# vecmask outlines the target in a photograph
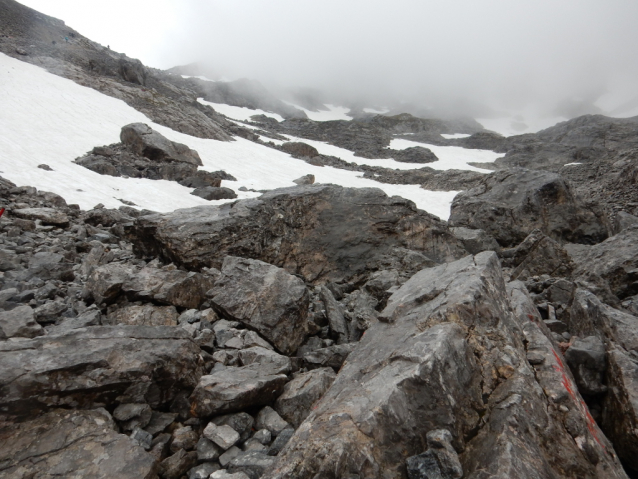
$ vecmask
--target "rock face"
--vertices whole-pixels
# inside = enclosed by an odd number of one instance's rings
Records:
[[[309,414],[312,407],[323,395],[333,383],[336,376],[334,372],[331,368],[321,368],[300,374],[293,380],[286,385],[282,394],[277,400],[274,407],[281,417],[297,428]]]
[[[298,278],[275,266],[256,260],[227,256],[223,263],[221,275],[209,293],[211,302],[220,314],[228,319],[240,321],[249,328],[256,330],[284,354],[292,354],[302,343],[308,333],[307,318],[309,295],[304,283]]]
[[[586,207],[573,195],[570,188],[564,180],[556,174],[543,171],[515,169],[495,173],[484,178],[480,185],[456,196],[453,202],[449,221],[451,225],[482,229],[495,238],[501,246],[514,246],[520,242],[535,229],[560,242],[567,242],[590,244],[597,243],[607,238],[607,228],[601,214]]]
[[[97,327],[73,330],[57,336],[50,336],[13,343],[0,341],[0,407],[4,413],[21,415],[52,407],[99,407],[129,398],[159,406],[173,400],[177,392],[194,388],[203,372],[198,348],[181,328],[142,326]]]
[[[378,189],[352,189],[329,185],[312,185],[274,190],[255,200],[241,200],[231,205],[190,208],[169,215],[151,215],[138,218],[129,233],[137,251],[145,255],[160,255],[190,269],[198,269],[211,266],[219,268],[225,256],[232,255],[257,259],[283,268],[292,273],[300,274],[308,281],[330,280],[337,281],[364,275],[368,269],[394,262],[407,266],[412,251],[420,252],[432,261],[439,262],[462,257],[466,252],[459,242],[437,218],[416,209],[411,202],[395,197],[389,198]]]
[[[577,393],[570,394],[575,388],[567,370],[555,365],[562,364],[559,356],[536,324],[526,317],[524,311],[535,309],[527,294],[514,300],[507,294],[496,254],[487,252],[417,273],[390,298],[379,322],[368,330],[329,390],[297,431],[265,478],[343,477],[353,473],[368,478],[405,477],[405,459],[427,449],[427,432],[443,428],[449,431],[464,471],[473,479],[506,470],[509,477],[596,477],[604,472],[612,477],[626,477],[603,435],[587,414]],[[547,359],[542,371],[533,371],[519,337],[524,326],[537,335],[536,346]],[[567,400],[574,426],[567,433],[558,405]],[[541,383],[537,382],[536,374],[542,375]]]
[[[107,411],[103,409],[73,411],[57,409],[30,421],[12,424],[0,422],[0,440],[3,445],[0,449],[0,477],[7,478],[48,477],[87,477],[105,479],[113,478],[132,479],[157,479],[157,468],[155,458],[141,447],[136,445],[127,436],[116,433],[116,425]]]
[[[638,284],[636,283],[638,271],[638,251],[636,247],[638,243],[638,226],[631,226],[614,236],[590,248],[584,255],[577,258],[578,270],[576,275],[588,274],[592,273],[601,277],[607,281],[612,292],[621,299],[638,293]]]

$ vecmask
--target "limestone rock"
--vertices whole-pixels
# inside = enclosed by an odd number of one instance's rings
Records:
[[[183,209],[174,214],[142,216],[127,230],[137,252],[147,256],[163,256],[192,270],[213,266],[219,268],[226,256],[231,255],[257,259],[284,268],[291,273],[300,274],[308,282],[328,280],[337,282],[366,274],[393,259],[402,263],[408,253],[422,252],[430,263],[447,261],[459,258],[467,254],[461,244],[449,231],[444,222],[429,214],[416,209],[412,202],[396,197],[389,198],[381,190],[370,188],[344,188],[332,185],[309,185],[275,190],[266,193],[258,199],[241,200],[231,204]]]
[[[497,240],[501,246],[513,246],[524,240],[534,229],[538,229],[551,238],[561,242],[569,241],[574,243],[595,244],[607,238],[607,230],[603,219],[582,204],[573,194],[567,183],[557,174],[543,171],[519,169],[515,168],[487,175],[480,185],[456,196],[452,204],[449,222],[452,226],[482,229]]]
[[[242,322],[248,327],[257,331],[274,345],[277,349],[285,354],[292,354],[301,344],[307,334],[307,314],[309,298],[305,284],[298,278],[275,266],[260,261],[229,256],[224,260],[221,276],[209,292],[211,302],[221,315],[227,318]]]
[[[171,141],[152,129],[148,125],[141,123],[133,123],[123,127],[121,131],[120,138],[123,143],[131,147],[133,151],[137,154],[153,160],[172,160],[191,164],[201,166],[202,162],[197,152],[182,144]]]
[[[180,328],[156,326],[96,326],[90,328],[73,330],[59,335],[51,335],[14,343],[0,342],[0,407],[9,414],[32,414],[36,411],[57,406],[84,408],[113,404],[117,397],[124,402],[147,402],[155,407],[171,402],[179,391],[193,389],[203,372],[199,349]]]
[[[16,308],[10,311],[0,311],[0,337],[5,338],[21,337],[28,338],[32,338],[43,335],[44,331],[40,325],[35,320],[34,311],[30,306],[24,305]]]
[[[331,368],[321,368],[300,374],[291,381],[285,385],[283,393],[277,400],[274,407],[281,417],[297,428],[309,414],[313,406],[324,394],[332,384],[336,376],[334,372]]]
[[[39,208],[28,208],[14,209],[11,213],[17,217],[29,220],[40,220],[45,225],[51,225],[63,227],[69,225],[69,218],[65,213],[55,208],[43,207]]]
[[[89,477],[99,479],[121,478],[126,479],[157,479],[155,459],[140,446],[136,445],[127,436],[117,433],[113,421],[108,412],[103,409],[73,411],[57,409],[34,419],[18,423],[0,422],[0,441],[3,445],[0,449],[0,476],[4,478],[49,477]]]

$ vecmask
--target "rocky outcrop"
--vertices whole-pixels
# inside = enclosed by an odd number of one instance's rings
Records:
[[[505,259],[506,263],[514,268],[511,274],[512,280],[519,279],[525,280],[531,276],[547,275],[561,277],[570,276],[573,271],[574,266],[569,255],[559,243],[543,234],[540,230],[534,230],[526,237],[524,241],[512,249],[503,251],[502,255]]]
[[[3,445],[0,449],[0,477],[5,478],[49,477],[88,477],[103,479],[116,477],[124,479],[157,479],[157,467],[155,458],[125,435],[116,432],[117,427],[110,414],[103,408],[91,410],[74,410],[57,409],[29,421],[18,423],[0,423],[0,440]]]
[[[31,415],[35,411],[53,407],[91,408],[123,402],[148,402],[154,406],[169,405],[178,392],[194,388],[203,372],[199,349],[182,329],[172,327],[150,326],[98,326],[17,342],[0,342],[0,408],[6,413],[14,415]]]
[[[307,318],[309,295],[304,283],[298,278],[275,266],[256,260],[227,256],[223,263],[220,277],[208,294],[213,305],[221,315],[229,319],[238,321],[261,334],[283,353],[292,354],[302,343],[308,333]]]
[[[467,478],[478,478],[485,471],[491,474],[506,470],[509,477],[547,477],[575,475],[594,478],[603,471],[613,477],[626,477],[605,438],[587,412],[560,357],[542,331],[524,312],[536,310],[526,293],[512,301],[506,292],[497,257],[494,253],[487,252],[417,273],[392,296],[381,316],[382,321],[369,328],[330,389],[293,436],[266,478],[342,477],[352,473],[370,477],[404,477],[406,457],[422,453],[427,447],[427,433],[435,429],[447,428]],[[529,329],[528,338],[544,358],[537,372],[533,369],[519,335],[523,328]],[[568,418],[557,408],[564,400],[569,403],[571,427],[568,432],[563,424]]]
[[[526,236],[535,229],[560,242],[592,244],[602,241],[607,237],[607,229],[603,215],[587,207],[573,195],[570,187],[561,177],[555,174],[542,171],[514,169],[492,174],[484,178],[480,185],[456,196],[453,202],[449,221],[451,225],[482,229],[495,238],[501,246],[513,246],[524,240]]]
[[[408,267],[411,252],[419,252],[435,263],[462,257],[467,252],[439,219],[415,208],[413,203],[397,197],[390,198],[378,189],[353,189],[330,185],[311,185],[274,190],[255,200],[242,200],[230,205],[191,208],[180,210],[178,214],[143,216],[128,231],[137,251],[144,255],[159,255],[187,268],[220,267],[225,256],[231,255],[258,259],[303,276],[306,281],[332,280],[337,282],[364,275],[369,271],[394,261]]]

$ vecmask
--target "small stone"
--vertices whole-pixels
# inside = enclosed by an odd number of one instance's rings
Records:
[[[188,479],[208,479],[210,476],[212,474],[220,469],[220,466],[214,463],[205,463],[188,470]]]
[[[131,431],[136,427],[144,428],[145,426],[149,424],[152,414],[152,410],[148,404],[121,404],[113,411],[113,416],[120,424],[123,430],[127,431]]]
[[[234,473],[230,473],[225,470],[219,470],[211,475],[209,479],[250,479],[250,477],[245,474],[246,473],[240,472]]]
[[[270,447],[267,454],[271,456],[275,456],[278,455],[292,437],[295,431],[291,428],[287,428],[280,432],[275,440]]]
[[[275,436],[285,429],[291,426],[284,420],[281,417],[276,411],[269,406],[265,406],[258,414],[256,418],[256,427],[259,429],[267,429]]]
[[[219,461],[222,467],[226,467],[232,460],[242,453],[241,449],[240,449],[236,446],[234,446],[229,449],[223,454],[219,457]]]
[[[220,456],[221,450],[217,445],[210,440],[202,436],[197,443],[196,448],[198,461],[214,461]]]
[[[206,427],[203,432],[204,436],[212,441],[224,450],[227,450],[238,442],[240,438],[240,434],[231,427],[226,425],[217,426],[215,423],[211,422]]]
[[[244,443],[242,447],[243,451],[248,452],[254,451],[259,452],[263,452],[265,453],[268,449],[267,447],[255,439],[250,438],[252,439],[249,439]]]
[[[173,441],[170,448],[173,453],[180,449],[183,449],[187,451],[194,449],[197,443],[198,439],[198,434],[189,426],[176,429],[173,433]]]
[[[254,433],[253,438],[254,439],[265,445],[270,443],[272,439],[272,435],[270,431],[267,429],[260,429]]]
[[[136,427],[132,432],[130,436],[133,441],[141,446],[148,451],[151,449],[152,445],[153,436],[145,430]]]

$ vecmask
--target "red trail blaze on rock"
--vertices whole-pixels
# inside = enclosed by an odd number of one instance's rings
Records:
[[[600,446],[606,451],[605,445],[599,439],[595,422],[583,400],[575,394],[573,384],[565,372],[564,365],[558,354],[553,349],[553,353],[558,364],[558,366],[554,366],[554,369],[562,375],[561,383],[585,415],[587,422],[587,426],[591,434]]]

